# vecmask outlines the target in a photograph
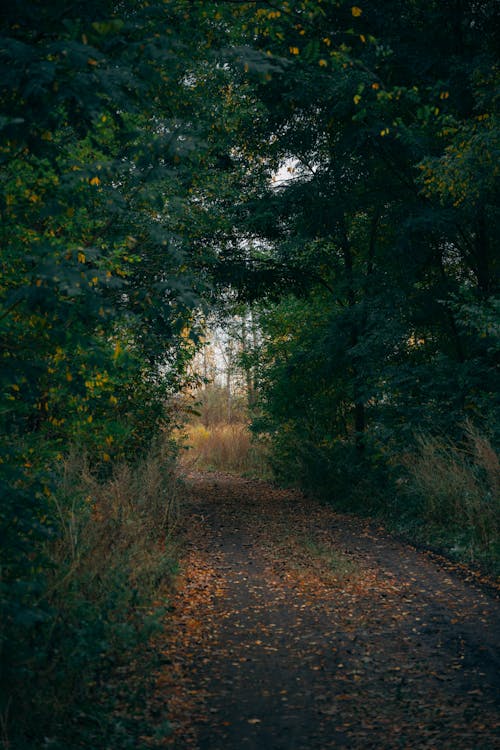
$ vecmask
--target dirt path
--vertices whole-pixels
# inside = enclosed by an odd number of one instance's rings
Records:
[[[500,604],[497,598],[458,576],[451,565],[439,564],[428,556],[390,538],[369,524],[303,499],[299,494],[256,482],[219,474],[191,476],[192,499],[186,519],[186,554],[183,563],[184,574],[162,646],[166,663],[158,680],[157,711],[168,712],[175,729],[166,746],[182,750],[322,750],[342,748],[491,750],[500,746],[499,718],[500,659],[496,641],[500,633]]]

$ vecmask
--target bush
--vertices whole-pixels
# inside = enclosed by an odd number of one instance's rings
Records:
[[[388,482],[388,472],[384,463],[378,457],[367,439],[364,453],[359,452],[353,442],[345,439],[323,437],[320,441],[315,435],[312,439],[302,435],[296,427],[274,434],[271,462],[275,475],[282,484],[296,486],[304,491],[329,503],[339,510],[359,513],[363,515],[379,512],[385,502]]]
[[[31,606],[25,610],[33,616],[20,623],[13,617],[3,624],[4,662],[3,689],[9,691],[3,701],[2,724],[4,746],[11,748],[39,748],[44,741],[52,748],[87,746],[106,741],[106,747],[129,747],[124,738],[123,722],[116,721],[116,669],[141,653],[141,647],[155,631],[165,607],[169,581],[175,570],[175,551],[171,536],[179,511],[180,490],[169,445],[158,447],[145,459],[133,466],[123,463],[115,466],[107,480],[99,480],[89,467],[84,457],[73,454],[64,462],[52,497],[57,535],[45,544],[43,574],[39,587],[26,598]],[[125,734],[134,733],[130,726]]]
[[[409,504],[406,513],[419,517],[430,534],[435,538],[448,537],[456,553],[472,562],[479,561],[491,568],[500,555],[500,468],[498,457],[489,441],[470,425],[466,426],[463,444],[457,444],[448,439],[428,436],[420,436],[416,453],[405,458],[404,463],[407,475],[404,494]]]
[[[381,446],[380,436],[366,435],[362,454],[350,440],[325,436],[319,440],[316,434],[310,438],[300,433],[300,428],[289,422],[282,430],[274,432],[270,462],[276,479],[282,484],[295,486],[329,503],[341,511],[381,517],[389,527],[413,540],[435,548],[462,562],[475,565],[492,574],[500,573],[500,469],[498,457],[489,440],[470,424],[462,430],[463,440],[460,444],[449,438],[421,435],[403,457],[390,446]]]
[[[200,422],[207,428],[224,425],[228,423],[237,424],[245,422],[248,409],[247,400],[245,394],[241,393],[231,393],[229,397],[227,388],[213,383],[208,383],[204,388],[194,392],[190,398],[194,400],[196,412]]]

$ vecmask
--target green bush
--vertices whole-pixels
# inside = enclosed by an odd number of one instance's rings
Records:
[[[354,444],[347,440],[330,438],[317,441],[302,436],[293,428],[274,435],[273,450],[271,461],[274,473],[281,483],[300,487],[304,491],[324,500],[341,510],[366,514],[379,512],[385,503],[389,480],[389,470],[371,448],[367,439],[364,453],[359,452]]]

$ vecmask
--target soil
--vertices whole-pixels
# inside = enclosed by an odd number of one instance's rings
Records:
[[[155,703],[157,713],[168,717],[173,729],[164,745],[178,750],[327,750],[331,748],[376,749],[490,750],[500,746],[499,666],[500,600],[493,589],[488,590],[452,564],[401,543],[372,522],[340,514],[295,492],[257,481],[217,473],[189,475],[191,498],[184,516],[185,552],[180,583],[160,646],[164,663],[157,680]]]

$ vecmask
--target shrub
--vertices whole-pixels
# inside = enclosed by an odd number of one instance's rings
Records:
[[[406,497],[410,499],[412,512],[421,518],[428,529],[441,529],[443,533],[453,536],[455,551],[464,554],[472,562],[478,558],[491,566],[499,554],[500,520],[500,468],[498,457],[489,441],[469,424],[466,428],[463,443],[457,444],[448,439],[429,436],[420,436],[416,453],[406,457],[404,463],[407,473]]]
[[[301,434],[295,424],[290,429],[275,433],[273,440],[271,463],[276,476],[281,483],[299,487],[304,491],[329,503],[339,510],[359,513],[364,515],[379,512],[384,503],[388,482],[388,473],[384,462],[377,458],[368,440],[364,453],[360,454],[355,445],[349,440],[324,436],[321,440],[315,435],[311,438]]]
[[[169,445],[158,447],[145,459],[133,466],[123,463],[115,466],[106,480],[100,480],[91,470],[85,458],[73,452],[64,463],[52,498],[58,535],[45,544],[45,569],[43,585],[32,595],[30,611],[39,615],[20,630],[13,619],[4,626],[4,677],[9,693],[4,702],[2,721],[4,746],[21,748],[42,747],[43,738],[50,738],[50,748],[74,747],[75,738],[87,745],[106,741],[106,747],[128,747],[123,736],[123,723],[114,719],[115,701],[113,679],[116,669],[141,653],[141,647],[155,631],[165,607],[168,584],[175,569],[175,550],[171,534],[179,512],[180,489]]]

